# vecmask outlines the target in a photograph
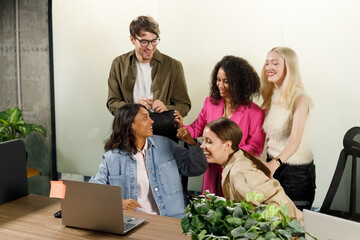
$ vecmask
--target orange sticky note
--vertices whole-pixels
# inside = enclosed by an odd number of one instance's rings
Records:
[[[54,198],[59,198],[64,199],[66,190],[66,185],[63,184],[63,181],[50,181],[51,185],[50,193],[49,197]]]

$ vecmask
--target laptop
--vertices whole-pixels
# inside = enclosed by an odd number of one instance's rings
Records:
[[[303,211],[304,215],[304,222],[306,231],[315,237],[320,240],[352,240],[359,239],[360,233],[360,223],[358,222],[348,220],[321,213],[308,210],[304,209]],[[306,239],[312,239],[312,238],[306,235]]]
[[[146,221],[146,219],[127,216],[123,216],[123,212],[121,188],[120,186],[115,186],[91,183],[66,180],[62,180],[66,187],[65,199],[61,199],[61,208],[62,222],[65,226],[88,229],[118,234],[122,235],[137,227]]]

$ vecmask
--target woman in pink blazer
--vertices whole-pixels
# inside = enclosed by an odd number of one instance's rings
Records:
[[[263,110],[252,101],[252,96],[259,95],[260,81],[258,75],[251,65],[245,60],[241,58],[233,56],[225,56],[221,61],[217,63],[213,70],[211,77],[211,81],[210,96],[205,99],[204,105],[197,119],[191,125],[184,126],[193,138],[201,137],[206,124],[221,117],[227,117],[234,121],[241,129],[243,133],[243,137],[239,145],[240,148],[259,157],[263,150],[265,138],[265,134],[262,129],[264,114]],[[211,193],[215,193],[216,195],[223,196],[221,185],[221,179],[222,167],[217,164],[210,164],[207,170],[204,174],[203,180],[202,193],[208,189]],[[179,113],[175,110],[175,117],[182,127],[183,119]]]

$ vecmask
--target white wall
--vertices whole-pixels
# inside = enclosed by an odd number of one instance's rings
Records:
[[[210,74],[215,63],[228,54],[236,55],[247,59],[259,73],[269,50],[274,46],[285,45],[294,49],[298,54],[305,86],[316,107],[312,110],[311,144],[317,169],[317,190],[315,206],[320,206],[326,193],[333,174],[342,145],[343,136],[348,129],[360,123],[360,109],[357,105],[360,88],[360,82],[357,76],[357,70],[360,63],[360,14],[360,4],[355,0],[345,0],[341,1],[325,0],[312,1],[308,0],[226,0],[222,1],[208,0],[191,1],[187,0],[136,0],[130,1],[108,0],[53,0],[53,23],[54,45],[56,122],[58,171],[88,175],[94,175],[97,171],[103,151],[103,141],[109,137],[112,118],[105,105],[107,97],[107,80],[112,60],[119,55],[133,49],[129,39],[129,22],[140,14],[152,15],[159,23],[161,32],[159,50],[181,61],[184,67],[192,108],[185,122],[190,123],[196,118],[201,109],[204,98],[208,95]]]

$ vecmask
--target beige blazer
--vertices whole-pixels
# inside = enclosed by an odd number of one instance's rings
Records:
[[[298,209],[296,207],[289,197],[285,194],[284,190],[277,180],[268,177],[260,170],[253,165],[251,160],[244,156],[243,151],[239,150],[234,154],[225,167],[222,173],[222,184],[224,197],[229,200],[235,200],[240,201],[244,199],[248,191],[255,191],[264,195],[264,197],[259,203],[254,203],[255,205],[264,204],[274,204],[279,206],[281,202],[288,206],[289,212],[289,218],[296,218],[303,225],[303,213]]]

